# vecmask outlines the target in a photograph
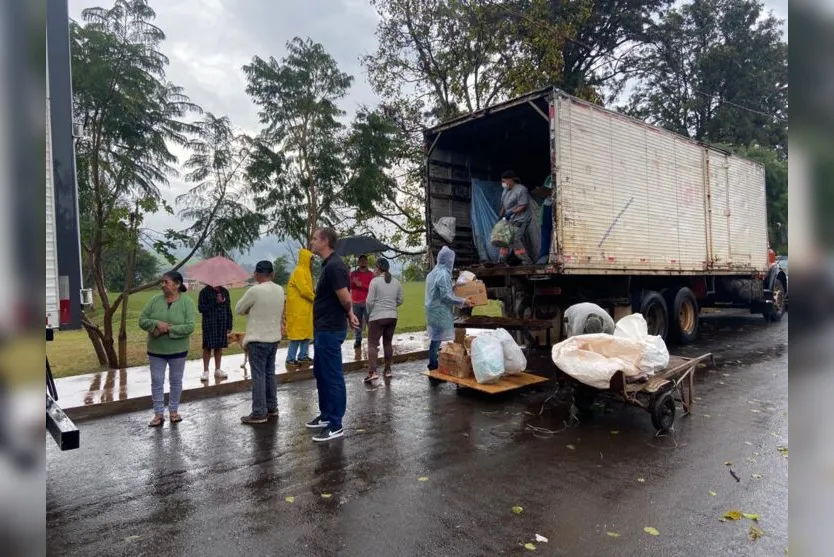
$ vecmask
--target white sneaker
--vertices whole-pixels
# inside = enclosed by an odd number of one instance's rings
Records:
[[[209,380],[209,371],[205,369],[201,377],[201,381],[204,382],[208,382]]]
[[[216,369],[214,373],[217,378],[224,379],[228,378],[228,373],[221,369]]]

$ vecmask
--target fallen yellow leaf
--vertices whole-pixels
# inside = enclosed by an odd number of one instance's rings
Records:
[[[532,543],[526,543],[524,546],[524,548],[531,551],[535,551],[536,550],[536,546]]]
[[[295,497],[293,496],[288,496],[284,498],[287,503],[293,503],[295,499]]]
[[[754,513],[742,513],[743,517],[754,521],[758,521],[759,517],[759,515]]]
[[[330,499],[332,496],[332,494],[328,493],[322,493],[321,496],[324,499]]]
[[[703,414],[703,417],[707,418],[711,418],[711,415],[709,414]]]
[[[750,530],[749,531],[749,537],[751,541],[755,541],[757,540],[765,534],[762,530],[755,526],[751,526]]]
[[[733,462],[731,461],[726,461],[724,464],[727,466],[732,466],[733,464]]]
[[[741,519],[742,515],[741,511],[735,510],[725,512],[722,516],[722,519],[727,520],[731,520],[736,521]]]
[[[777,447],[777,449],[783,456],[787,458],[788,456],[788,447],[787,447],[779,446],[781,447]]]
[[[646,482],[645,478],[639,477],[638,476],[637,481],[640,483],[644,483]]]
[[[566,445],[566,448],[570,450],[575,450],[575,446],[571,444],[567,444],[569,445]]]
[[[711,490],[709,491],[709,495],[714,497],[715,495],[716,497],[717,493],[715,491]]]
[[[652,527],[645,527],[643,531],[653,536],[658,536],[660,532],[656,529]]]
[[[130,535],[132,536],[125,537],[124,540],[130,542],[141,538],[140,537],[139,535]]]
[[[620,537],[620,534],[615,532],[606,532],[606,533],[609,537],[616,538]]]
[[[513,506],[512,509],[511,509],[514,514],[521,514],[523,511],[523,507],[519,506]]]
[[[361,429],[359,429],[354,430],[358,433],[363,433],[367,430],[359,428]]]
[[[423,482],[425,482],[429,480],[430,479],[426,476],[422,476],[418,478],[418,481]]]
[[[610,434],[615,435],[619,434],[619,431],[617,430],[611,430]]]
[[[762,477],[762,475],[760,474],[754,473],[750,476],[754,479],[761,479]]]

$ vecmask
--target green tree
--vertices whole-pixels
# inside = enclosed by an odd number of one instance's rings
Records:
[[[109,290],[113,292],[122,292],[126,286],[126,277],[128,261],[128,255],[132,250],[106,251],[104,255],[105,267],[105,280]],[[140,246],[135,251],[132,281],[134,285],[159,280],[159,264],[157,258],[148,250]]]
[[[628,108],[630,113],[650,122],[701,141],[734,145],[760,145],[777,148],[787,154],[787,120],[788,100],[787,45],[782,38],[782,21],[763,12],[763,5],[757,0],[694,0],[676,9],[668,10],[650,33],[650,40],[643,50],[638,75],[639,81]]]
[[[289,281],[292,272],[291,265],[286,255],[283,255],[276,258],[273,263],[274,271],[275,275],[273,281],[275,283],[284,286],[286,286]]]
[[[344,227],[344,223],[352,221],[352,211],[366,211],[390,189],[390,180],[383,170],[387,168],[393,147],[393,126],[382,114],[361,110],[349,129],[338,120],[346,114],[337,104],[346,96],[353,80],[352,76],[340,71],[335,61],[320,44],[296,37],[287,44],[288,55],[279,62],[273,58],[265,60],[257,56],[243,68],[248,81],[247,92],[258,107],[260,120],[264,127],[253,143],[252,160],[248,167],[248,175],[258,210],[267,215],[270,227],[267,231],[283,239],[292,239],[306,245],[315,228],[322,226]]]
[[[145,0],[116,0],[111,8],[90,8],[82,12],[83,23],[70,23],[75,118],[84,124],[86,136],[77,142],[77,166],[83,256],[98,295],[102,312],[100,325],[84,315],[83,322],[101,363],[113,368],[126,366],[127,353],[126,322],[129,295],[155,285],[155,281],[136,285],[140,245],[149,245],[174,265],[173,249],[193,236],[172,230],[157,233],[144,225],[146,215],[162,210],[175,212],[164,200],[161,190],[176,173],[177,158],[171,151],[172,144],[188,148],[190,135],[201,132],[201,127],[186,121],[188,114],[201,112],[178,87],[167,81],[165,71],[168,61],[159,49],[166,35],[153,22],[156,15]],[[126,249],[124,290],[112,301],[105,274],[105,253]],[[178,269],[190,258],[211,230],[210,221],[204,220],[191,252],[173,267]],[[117,355],[114,330],[114,317],[121,307]]]

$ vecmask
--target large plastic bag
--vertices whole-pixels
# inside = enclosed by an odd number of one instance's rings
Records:
[[[600,333],[613,334],[615,330],[615,323],[609,314],[602,308],[595,304],[586,302],[577,304],[571,306],[565,311],[566,335],[568,337],[585,334],[593,334]]]
[[[434,225],[435,230],[447,243],[451,244],[454,240],[456,233],[456,217],[441,217]]]
[[[526,369],[527,363],[526,357],[523,352],[514,339],[504,328],[494,330],[493,335],[501,344],[503,353],[505,373],[507,375],[517,375],[522,373]]]
[[[644,376],[638,366],[645,350],[642,342],[601,333],[573,336],[552,347],[552,358],[557,367],[565,373],[585,384],[598,389],[607,389],[610,385],[610,380],[617,371],[622,371],[627,378],[636,378]]]
[[[617,322],[614,333],[615,337],[633,340],[643,343],[644,353],[638,365],[639,369],[648,374],[652,374],[664,369],[668,366],[670,357],[665,343],[661,337],[649,335],[646,321],[642,314],[636,313],[624,317]]]
[[[471,359],[474,374],[477,382],[482,384],[493,383],[497,382],[505,372],[503,349],[500,341],[490,334],[482,334],[475,338],[471,347]]]
[[[513,241],[514,230],[509,222],[503,219],[499,219],[499,220],[494,227],[491,234],[491,244],[496,247],[503,248],[509,248]]]

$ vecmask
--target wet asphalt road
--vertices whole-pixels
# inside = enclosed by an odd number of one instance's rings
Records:
[[[788,445],[787,321],[767,326],[760,317],[742,315],[706,317],[701,342],[677,353],[715,352],[719,369],[698,371],[694,415],[677,419],[674,436],[656,437],[647,412],[613,403],[598,408],[592,419],[564,428],[570,404],[547,401],[552,387],[497,398],[456,391],[453,384],[430,388],[419,363],[397,367],[391,385],[368,391],[360,374],[349,374],[346,438],[323,445],[313,444],[302,423],[317,414],[314,382],[290,383],[279,388],[280,421],[253,429],[239,424],[238,417],[249,412],[249,395],[241,394],[183,405],[183,423],[158,430],[146,428],[151,412],[128,414],[82,423],[82,449],[62,454],[47,442],[47,546],[49,555],[510,555],[533,554],[522,546],[533,541],[536,554],[574,556],[783,555],[788,544],[788,461],[776,448]],[[723,512],[735,509],[759,515],[759,521],[719,522]],[[754,524],[766,534],[756,542],[747,537]],[[535,542],[536,533],[549,539],[549,543]],[[644,532],[644,527],[656,528],[657,537]],[[528,426],[561,432],[551,434]]]

